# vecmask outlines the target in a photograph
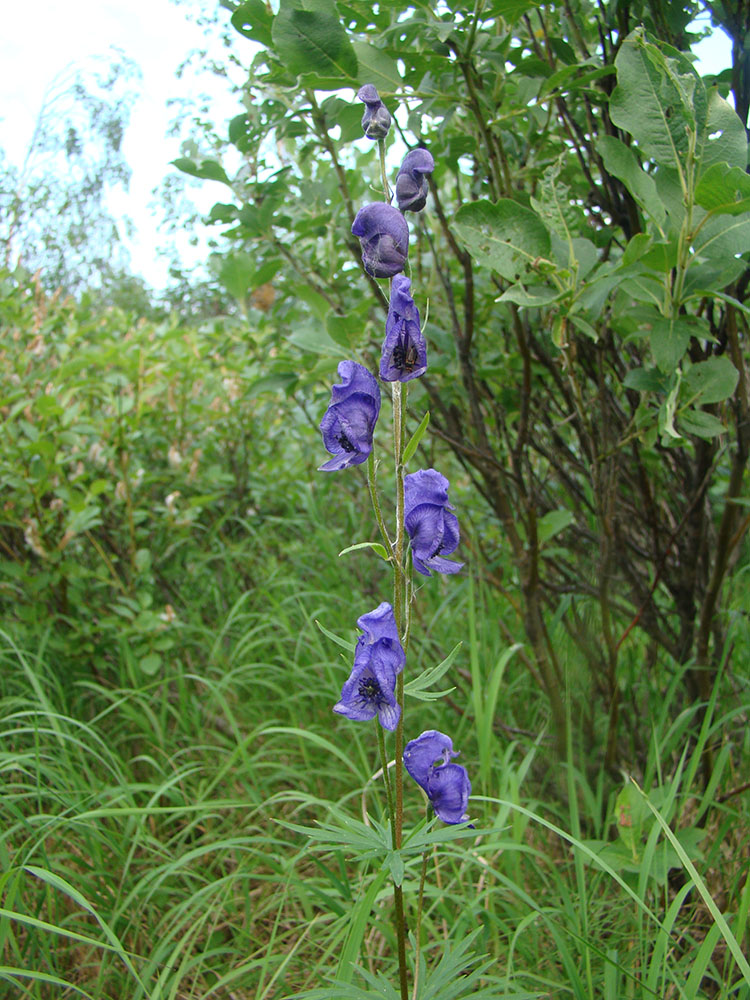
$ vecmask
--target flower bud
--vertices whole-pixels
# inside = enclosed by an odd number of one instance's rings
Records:
[[[370,83],[360,88],[357,95],[358,99],[366,105],[361,124],[365,136],[372,140],[382,139],[386,137],[390,128],[391,116],[387,109],[380,99],[376,88]]]
[[[402,271],[408,255],[409,228],[403,215],[394,207],[384,202],[375,202],[364,207],[357,213],[351,230],[354,235],[360,238],[363,264],[367,272],[377,278],[390,278]]]
[[[434,161],[432,156],[426,149],[418,148],[409,152],[404,159],[398,173],[396,183],[396,196],[399,208],[402,212],[409,211],[417,212],[424,208],[428,192],[428,183],[426,175],[431,173],[434,169]]]

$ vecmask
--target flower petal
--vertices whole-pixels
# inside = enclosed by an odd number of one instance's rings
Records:
[[[438,817],[445,823],[452,824],[463,822],[468,818],[466,813],[471,786],[466,769],[461,765],[453,763],[448,763],[432,770],[427,783],[427,793]]]
[[[425,339],[422,334],[419,314],[409,290],[411,282],[408,278],[398,274],[393,280],[388,314],[386,322],[386,333],[381,352],[380,375],[383,380],[405,382],[420,376],[427,370],[427,355]]]
[[[455,551],[460,541],[458,521],[448,500],[448,480],[434,469],[427,469],[410,474],[404,477],[405,503],[405,527],[411,541],[413,566],[420,574],[429,576],[433,572],[452,574],[459,571],[463,564],[454,563],[441,557]]]
[[[325,449],[335,456],[319,468],[323,471],[333,471],[363,463],[372,449],[373,432],[380,410],[380,389],[373,375],[361,365],[352,361],[343,361],[338,366],[338,373],[343,382],[332,387],[330,404],[320,423]]]
[[[359,210],[352,226],[351,232],[360,238],[363,264],[366,270],[375,277],[391,277],[403,270],[408,253],[409,229],[403,215],[394,207],[384,202],[374,202]]]
[[[408,742],[404,748],[403,759],[407,772],[427,793],[429,776],[437,760],[442,764],[446,764],[451,758],[459,754],[453,750],[452,740],[440,731],[430,730],[422,732],[417,738]]]
[[[402,212],[409,211],[419,211],[424,208],[429,188],[426,176],[434,170],[434,161],[432,155],[425,149],[419,148],[409,152],[404,159],[398,173],[396,183],[396,196],[399,208]]]

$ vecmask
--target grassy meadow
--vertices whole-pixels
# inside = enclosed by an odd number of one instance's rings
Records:
[[[364,976],[352,982],[350,997],[380,996],[366,975],[395,969],[390,887],[379,861],[304,834],[342,816],[383,818],[372,724],[353,724],[331,712],[350,660],[318,626],[352,640],[355,619],[379,601],[387,571],[371,552],[338,553],[349,544],[374,537],[362,469],[330,477],[315,472],[324,456],[315,424],[324,407],[332,366],[318,384],[266,383],[266,355],[244,323],[222,319],[185,329],[175,320],[147,322],[91,302],[54,299],[6,272],[0,276],[0,694],[2,701],[0,829],[0,997],[40,1000],[278,1000],[325,987],[342,963],[360,955]],[[420,997],[457,996],[440,988],[441,955],[469,992],[502,998],[750,998],[750,883],[747,550],[732,576],[726,656],[708,705],[685,702],[684,665],[657,659],[636,630],[627,645],[621,686],[640,726],[623,735],[622,770],[605,769],[601,731],[585,733],[578,712],[589,678],[559,621],[552,634],[565,667],[570,733],[567,762],[556,759],[549,733],[548,706],[525,665],[512,572],[475,492],[456,468],[452,496],[461,518],[463,574],[421,586],[415,612],[422,637],[406,669],[419,673],[462,645],[440,687],[453,689],[440,701],[406,703],[411,728],[450,730],[472,779],[471,815],[477,833],[445,845],[427,860]],[[413,918],[421,857],[406,864],[407,923]],[[318,359],[300,353],[300,367],[315,373]],[[409,820],[422,811],[412,795]]]

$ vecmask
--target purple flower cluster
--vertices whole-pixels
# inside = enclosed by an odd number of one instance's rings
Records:
[[[360,239],[363,267],[372,277],[392,279],[379,372],[383,382],[409,382],[427,371],[427,350],[418,311],[411,293],[411,280],[401,274],[408,258],[409,230],[403,212],[423,210],[428,192],[428,176],[435,167],[429,151],[419,148],[407,153],[396,178],[397,209],[385,201],[368,204],[357,213],[351,232]],[[386,730],[397,730],[402,715],[396,692],[397,679],[406,662],[392,605],[385,602],[357,620],[361,632],[355,648],[353,665],[333,711],[355,722],[376,719]],[[381,405],[380,387],[374,376],[362,365],[349,359],[338,364],[339,383],[332,387],[330,403],[319,425],[326,450],[333,456],[319,468],[323,471],[336,471],[364,463],[372,453],[374,431]],[[448,500],[448,480],[432,468],[404,476],[404,527],[409,538],[414,569],[422,575],[458,573],[463,564],[443,558],[455,551],[459,543],[458,521]],[[449,737],[430,729],[406,745],[402,758],[407,771],[426,793],[437,815],[445,823],[464,822],[471,786],[466,769],[450,760],[456,755]],[[366,137],[381,140],[387,135],[392,119],[373,85],[364,85],[356,95],[366,105],[361,124]]]

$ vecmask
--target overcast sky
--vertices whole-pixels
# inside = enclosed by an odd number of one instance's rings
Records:
[[[167,100],[209,90],[213,98],[211,116],[219,127],[238,111],[238,100],[228,94],[228,86],[207,73],[176,80],[176,71],[190,51],[205,46],[207,32],[188,19],[185,9],[168,0],[35,0],[31,3],[4,3],[0,48],[0,146],[14,164],[21,164],[48,86],[66,67],[83,65],[92,57],[105,56],[114,45],[137,63],[143,76],[123,148],[133,172],[128,193],[113,196],[112,206],[133,218],[138,232],[130,248],[133,268],[158,288],[166,282],[166,265],[155,260],[154,249],[159,240],[153,212],[148,206],[153,190],[172,169],[169,162],[180,155],[179,140],[165,137],[173,112],[167,108]],[[195,200],[204,212],[220,197],[217,185],[204,182],[196,187]]]
[[[23,3],[4,2],[0,47],[0,146],[12,161],[20,166],[48,86],[60,72],[93,56],[105,55],[114,44],[136,62],[143,73],[140,97],[134,109],[124,145],[124,152],[133,172],[129,192],[111,203],[134,220],[138,234],[131,245],[132,268],[157,288],[167,283],[166,265],[155,260],[155,247],[160,242],[150,204],[153,190],[172,169],[168,163],[179,155],[179,141],[165,137],[172,113],[167,109],[167,100],[212,88],[211,117],[219,128],[240,109],[237,99],[228,95],[227,86],[207,73],[176,80],[176,69],[191,50],[205,46],[207,33],[186,16],[185,9],[169,0],[35,0]],[[701,46],[701,73],[717,72],[729,65],[730,43],[720,31]],[[202,212],[226,196],[218,185],[205,181],[195,189],[195,199]],[[191,262],[196,258],[185,242],[182,251]]]

